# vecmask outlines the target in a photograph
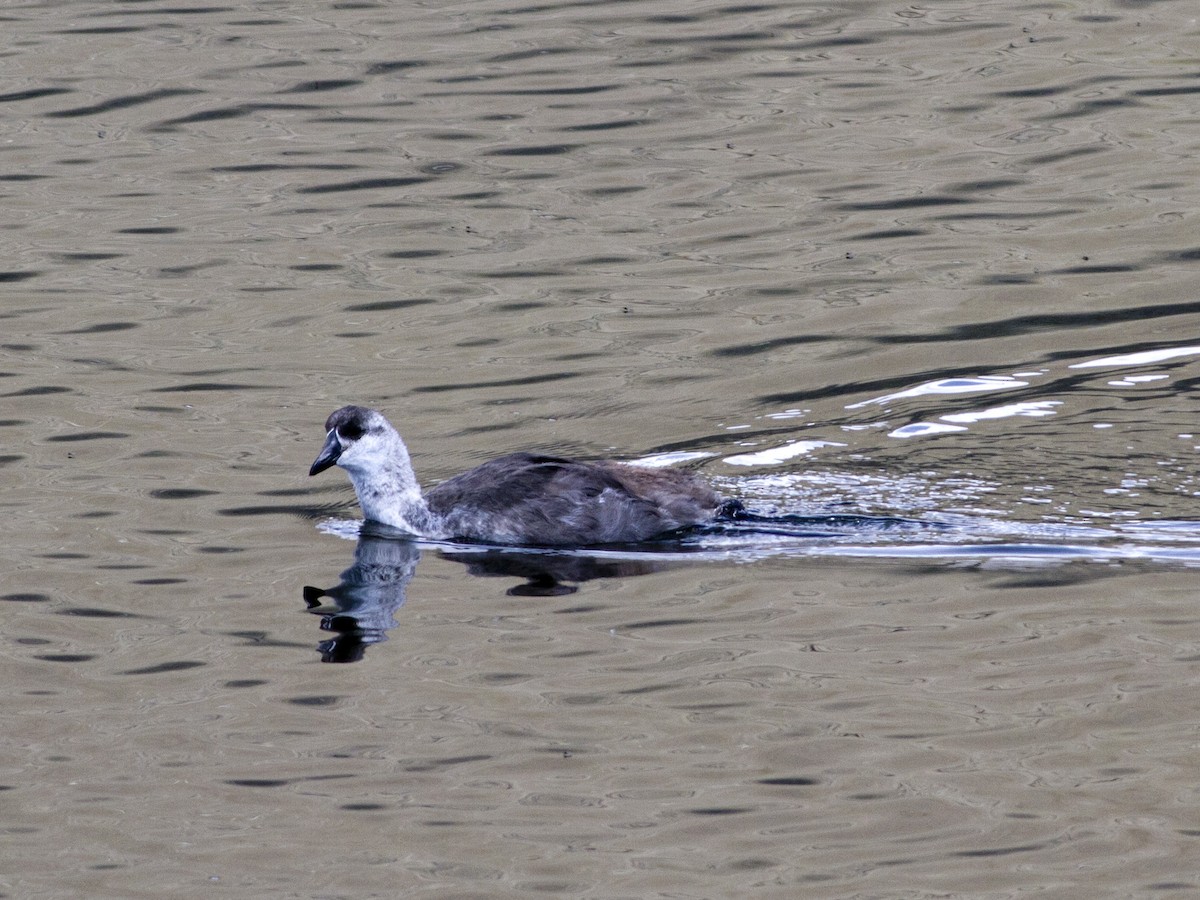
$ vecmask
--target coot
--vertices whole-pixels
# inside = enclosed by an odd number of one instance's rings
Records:
[[[327,440],[310,470],[310,477],[336,464],[348,472],[365,518],[423,537],[491,543],[548,546],[580,546],[643,541],[669,531],[737,516],[742,504],[723,498],[695,475],[676,469],[644,467],[611,461],[588,462],[535,453],[517,453],[497,458],[450,479],[422,494],[406,447],[398,433],[379,411],[350,405],[333,412],[326,421]]]

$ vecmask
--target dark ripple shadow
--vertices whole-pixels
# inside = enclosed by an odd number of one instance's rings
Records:
[[[95,431],[91,431],[49,436],[43,439],[47,442],[82,442],[94,440],[113,439],[121,439],[130,437],[129,433]]]
[[[616,119],[593,123],[565,126],[558,130],[570,133],[581,133],[616,130],[652,124],[657,120],[641,118],[637,119]]]
[[[127,618],[145,618],[138,614],[120,610],[114,610],[96,607],[70,607],[56,610],[57,615],[85,618],[104,619]]]
[[[374,177],[342,182],[313,185],[295,188],[295,192],[299,194],[321,194],[403,187],[426,183],[434,179],[426,176],[406,176],[402,177]]]
[[[313,104],[293,103],[274,103],[256,102],[238,104],[206,110],[162,120],[147,126],[145,130],[152,133],[163,133],[177,130],[179,126],[214,121],[221,121],[245,117],[260,112],[280,111],[284,112],[295,111],[319,112],[324,108]]]
[[[619,84],[606,84],[574,87],[515,89],[436,91],[427,92],[424,96],[437,98],[469,96],[543,96],[550,97],[588,95],[597,94],[625,87]],[[446,78],[441,83],[450,84],[479,82],[481,77],[473,75],[460,78]]]
[[[2,394],[0,394],[0,397],[13,397],[42,396],[67,393],[76,393],[75,389],[71,387],[47,385],[45,386],[37,386]]]
[[[286,515],[309,519],[316,518],[325,513],[323,510],[314,510],[313,506],[292,504],[279,504],[277,505],[253,505],[223,508],[216,511],[218,515],[229,517],[250,517]]]
[[[550,145],[541,145],[499,148],[488,151],[483,155],[499,157],[549,156],[566,154],[582,146],[577,144],[552,144]]]
[[[118,673],[124,675],[137,675],[160,674],[172,672],[183,671],[208,665],[206,662],[193,660],[180,660],[150,665],[134,669],[125,670]]]
[[[67,118],[88,116],[132,107],[176,97],[203,94],[202,90],[191,88],[163,88],[155,90],[117,97],[91,105],[43,113],[46,118]]]
[[[52,96],[74,93],[74,89],[56,87],[36,88],[2,94],[0,94],[0,103],[22,102]]]
[[[388,75],[397,72],[403,72],[415,68],[419,68],[428,64],[424,61],[407,59],[394,61],[377,62],[369,65],[364,74],[371,76],[375,76]]]
[[[106,323],[101,323],[81,328],[62,331],[56,333],[63,334],[92,334],[107,333],[131,330],[141,327],[141,323],[129,322],[110,322]]]
[[[361,165],[345,163],[248,163],[241,164],[213,166],[205,171],[213,173],[253,174],[259,173],[281,171],[347,171],[361,169]]]
[[[363,84],[360,79],[329,79],[325,80],[314,80],[302,82],[276,92],[280,94],[303,93],[314,93],[338,90]]]
[[[149,492],[150,496],[156,499],[176,500],[183,499],[191,499],[218,494],[217,491],[201,489],[172,488],[166,489],[154,489]]]
[[[897,198],[888,200],[850,202],[841,203],[834,206],[835,210],[856,212],[865,211],[892,211],[918,209],[927,207],[959,205],[978,202],[968,197],[947,194]]]
[[[1127,97],[1104,98],[1100,99],[1079,101],[1067,109],[1061,110],[1042,116],[1031,117],[1029,121],[1038,122],[1054,122],[1083,117],[1094,117],[1103,112],[1108,110],[1142,105],[1140,101]]]
[[[159,393],[185,393],[231,391],[247,391],[280,390],[282,386],[244,383],[194,382],[177,385],[154,388],[149,388],[148,392]]]
[[[412,389],[411,393],[438,393],[489,388],[526,386],[551,382],[557,382],[577,377],[581,374],[577,372],[561,372],[490,381],[470,382],[458,381],[452,384],[440,385],[426,385],[418,387]]]

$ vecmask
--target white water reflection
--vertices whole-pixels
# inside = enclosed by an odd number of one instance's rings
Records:
[[[1054,415],[1055,407],[1062,406],[1062,401],[1031,401],[1018,403],[977,411],[944,415],[940,417],[943,421],[959,423],[973,423],[990,419],[1001,419],[1015,416],[1028,417],[1038,417]]]
[[[968,431],[968,429],[964,426],[926,422],[916,422],[898,428],[888,433],[888,437],[901,438],[919,437]]]
[[[1027,401],[982,410],[942,415],[939,423],[923,422],[911,423],[889,432],[889,437],[900,438],[907,438],[964,431],[969,430],[962,423],[974,424],[982,421],[1018,417],[1041,417],[1055,415],[1055,408],[1062,405],[1062,401]]]
[[[712,457],[715,453],[703,451],[673,451],[649,455],[626,461],[631,465],[636,465],[649,468],[660,468]]]
[[[1148,365],[1182,357],[1200,355],[1200,346],[1182,346],[1184,347],[1165,348],[1128,354],[1109,356],[1070,365],[1070,369],[1100,368]]]
[[[991,566],[1139,560],[1200,567],[1200,521],[1175,521],[1164,523],[1123,523],[1104,528],[1088,525],[1017,523],[983,517],[945,515],[922,518],[834,514],[760,516],[748,521],[702,529],[685,536],[628,547],[544,548],[418,540],[396,533],[395,540],[431,548],[454,560],[480,563],[476,575],[510,574],[533,580],[531,573],[543,570],[553,574],[556,584],[657,572],[656,565],[691,563],[752,563],[775,558],[822,557],[862,557],[957,562]],[[348,540],[359,540],[362,523],[348,520],[326,520],[318,529]],[[524,560],[523,565],[482,566],[499,553],[506,560]],[[620,563],[651,565],[647,568],[621,567]],[[377,536],[380,530],[373,524],[370,531]]]
[[[418,541],[448,553],[469,555],[486,551],[601,560],[723,562],[749,563],[769,558],[851,556],[969,560],[996,566],[1015,561],[1154,560],[1174,564],[1200,565],[1200,521],[1180,518],[1157,522],[1141,518],[1135,509],[1086,509],[1074,518],[1021,520],[1005,507],[1000,483],[965,475],[943,479],[918,473],[904,476],[830,471],[804,471],[715,480],[720,491],[745,502],[747,517],[636,545],[596,548],[530,548]],[[362,521],[333,518],[320,522],[319,530],[345,539],[358,540]],[[1121,492],[1134,497],[1149,485],[1145,479],[1128,472],[1119,483]],[[1054,495],[1051,485],[1025,485],[1026,490]],[[1025,496],[1023,503],[1050,503],[1051,498]]]
[[[1006,390],[1027,386],[1028,382],[1008,376],[964,376],[927,382],[908,389],[845,406],[849,410],[857,409],[870,405],[884,405],[896,400],[910,398],[941,395],[954,395]]]
[[[819,440],[793,441],[777,447],[751,453],[737,454],[725,457],[724,462],[731,465],[740,466],[754,466],[779,464],[824,447],[844,447],[848,445],[839,442]]]

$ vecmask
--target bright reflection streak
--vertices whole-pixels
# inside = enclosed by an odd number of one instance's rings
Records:
[[[716,456],[716,453],[696,451],[677,451],[650,455],[633,460],[628,460],[627,464],[650,468],[668,467],[679,463]]]
[[[843,443],[815,440],[813,441],[798,441],[765,450],[752,453],[734,455],[724,459],[724,463],[740,466],[748,466],[769,465],[781,463],[789,459],[806,454],[815,449],[827,446],[843,447],[848,445]]]
[[[1156,363],[1184,356],[1200,355],[1200,346],[1185,346],[1187,347],[1170,348],[1101,358],[1071,365],[1067,368],[1075,369],[1125,366],[1135,366]]]
[[[924,422],[918,422],[906,425],[889,432],[888,436],[896,438],[906,438],[965,431],[969,430],[964,426]]]
[[[1025,386],[1029,383],[1007,376],[980,376],[945,379],[925,383],[906,390],[846,406],[845,409],[855,409],[874,404],[885,404],[898,399],[926,396],[973,393],[1004,390]]]
[[[1018,403],[972,412],[957,413],[941,416],[940,419],[947,422],[964,423],[972,423],[984,420],[1006,418],[1016,416],[1033,417],[1050,416],[1055,414],[1054,407],[1061,406],[1063,401],[1031,401]]]

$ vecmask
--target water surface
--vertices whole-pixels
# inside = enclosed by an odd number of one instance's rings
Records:
[[[1195,12],[1191,4],[746,4],[481,3],[214,6],[76,2],[5,8],[0,157],[0,385],[4,524],[6,868],[0,882],[11,896],[163,897],[225,889],[239,896],[977,896],[1194,894],[1195,758],[1198,348]],[[477,549],[379,544],[391,576],[350,664],[329,666],[329,596],[360,548],[335,532],[356,513],[344,478],[306,478],[328,411],[351,401],[382,407],[406,435],[422,478],[433,482],[509,449],[653,459],[691,467],[795,531],[710,533],[682,546],[601,555],[599,573],[573,557],[554,591],[519,559],[487,578]]]

